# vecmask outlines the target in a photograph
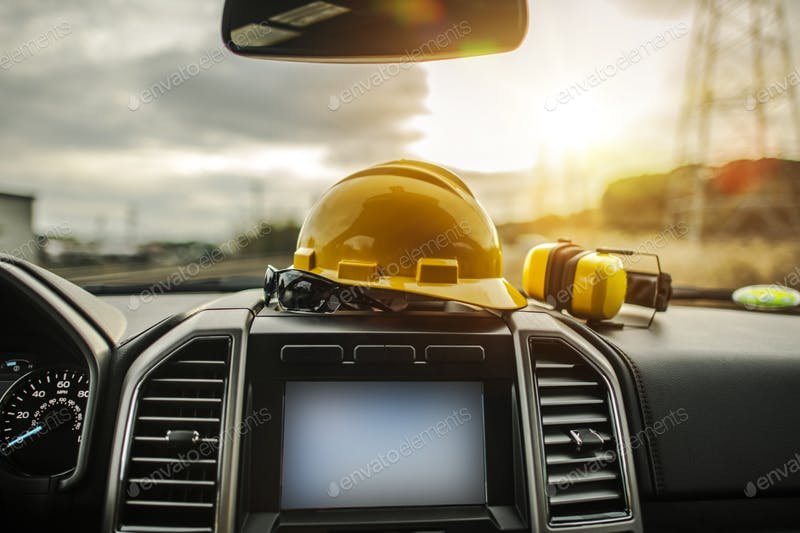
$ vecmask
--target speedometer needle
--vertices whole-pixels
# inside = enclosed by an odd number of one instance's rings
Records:
[[[43,426],[39,425],[17,437],[8,443],[7,446],[10,447],[15,445],[19,443],[32,436],[37,434],[43,430]]]

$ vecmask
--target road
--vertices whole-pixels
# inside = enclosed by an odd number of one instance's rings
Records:
[[[215,278],[262,278],[267,265],[271,264],[282,269],[291,263],[291,257],[286,255],[251,258],[225,258],[215,262],[196,262],[183,265],[140,266],[121,264],[91,265],[78,267],[56,268],[50,269],[55,273],[79,285],[115,284],[144,284],[171,280],[173,284],[177,281],[185,282]]]

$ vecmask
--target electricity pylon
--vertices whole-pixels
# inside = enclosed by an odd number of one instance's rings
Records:
[[[692,37],[687,64],[683,104],[679,118],[676,147],[679,166],[690,165],[691,191],[679,191],[679,184],[667,185],[666,214],[671,223],[680,218],[688,222],[691,239],[698,242],[703,235],[706,213],[713,208],[706,196],[706,185],[712,174],[710,167],[738,159],[773,157],[797,157],[800,150],[800,116],[797,91],[800,84],[800,71],[793,65],[789,27],[783,0],[697,0]],[[747,209],[769,210],[769,203],[749,198]]]

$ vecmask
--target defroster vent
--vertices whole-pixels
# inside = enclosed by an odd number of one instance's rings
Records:
[[[119,530],[134,532],[213,532],[216,516],[222,427],[231,345],[228,337],[197,338],[177,350],[149,373],[138,388],[132,420],[132,432],[128,437],[120,499]]]

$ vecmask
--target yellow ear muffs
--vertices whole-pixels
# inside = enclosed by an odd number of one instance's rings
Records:
[[[594,321],[607,320],[616,315],[625,299],[627,287],[627,277],[621,258],[608,253],[588,251],[568,241],[560,241],[556,243],[546,243],[532,248],[527,255],[523,271],[523,288],[530,297],[547,303],[559,310],[565,310],[574,316]]]

